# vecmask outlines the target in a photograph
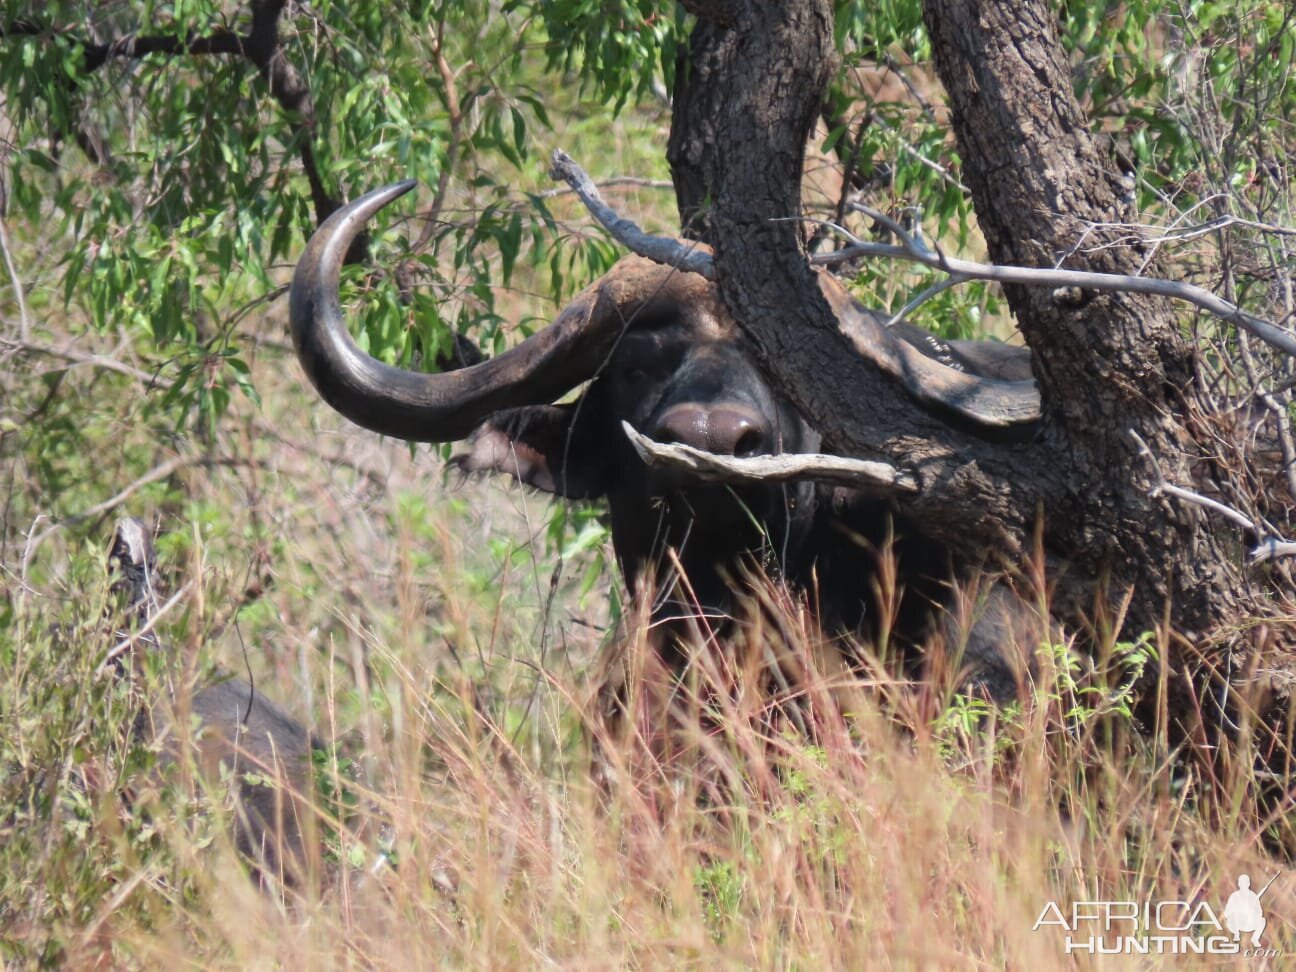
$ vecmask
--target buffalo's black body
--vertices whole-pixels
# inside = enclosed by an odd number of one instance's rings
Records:
[[[346,249],[369,215],[410,187],[405,185],[373,192],[342,209],[319,229],[298,266],[290,298],[294,341],[307,374],[328,402],[354,421],[385,434],[421,441],[454,441],[473,433],[459,461],[464,469],[505,471],[526,484],[569,498],[606,498],[616,552],[632,595],[652,593],[655,642],[673,666],[683,659],[673,654],[672,619],[704,617],[710,630],[723,631],[750,567],[762,567],[808,592],[825,626],[915,646],[940,627],[966,648],[980,681],[997,696],[1010,692],[1014,676],[989,641],[1010,635],[1010,599],[1000,593],[991,599],[988,623],[953,630],[941,615],[953,569],[947,552],[893,512],[885,499],[809,482],[730,487],[702,484],[646,467],[621,431],[622,420],[653,439],[738,457],[818,450],[819,435],[765,380],[742,331],[720,304],[714,284],[631,256],[576,298],[550,326],[498,358],[446,374],[425,375],[393,370],[362,353],[347,334],[337,297],[337,274]],[[829,277],[821,285],[836,313],[864,320],[887,344],[883,358],[930,377],[928,385],[1012,401],[1003,391],[1030,385],[1029,354],[1023,349],[978,342],[945,342],[906,324],[890,332]],[[876,610],[882,557],[896,557],[898,612]],[[566,391],[593,379],[575,403],[550,404]]]
[[[601,373],[574,404],[515,408],[487,419],[458,461],[465,470],[497,470],[568,498],[606,498],[614,547],[631,594],[653,592],[652,620],[659,650],[674,657],[673,633],[696,629],[690,622],[701,619],[705,629],[723,633],[752,568],[787,581],[811,597],[825,630],[850,632],[873,644],[884,638],[917,664],[919,646],[939,631],[968,667],[966,678],[1002,699],[1014,691],[1015,675],[1003,654],[1003,595],[992,598],[986,623],[960,631],[944,608],[955,573],[948,551],[899,514],[888,501],[856,490],[807,481],[736,486],[690,482],[680,474],[647,467],[621,430],[622,420],[653,439],[738,457],[818,451],[821,438],[789,402],[773,392],[739,328],[679,317],[632,320]],[[882,591],[882,561],[890,558],[895,572],[892,591]]]

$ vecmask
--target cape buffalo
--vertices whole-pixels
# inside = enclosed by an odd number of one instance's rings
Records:
[[[225,779],[237,780],[234,833],[236,847],[252,864],[263,881],[269,879],[292,886],[301,883],[309,858],[304,832],[313,786],[312,751],[323,747],[308,730],[245,680],[226,678],[194,690],[188,699],[189,733],[179,732],[175,719],[185,707],[143,705],[134,725],[140,735],[162,741],[162,765],[172,764],[182,757],[181,742],[189,739],[194,744],[188,754],[209,784],[218,785]],[[145,629],[156,609],[156,554],[148,528],[136,518],[118,520],[110,548],[109,563],[114,575],[113,589],[123,603],[127,622],[139,635],[127,630],[119,634],[134,641],[134,649],[160,647],[155,633]]]
[[[339,210],[317,230],[296,269],[289,302],[293,340],[304,370],[325,401],[348,418],[373,431],[406,440],[439,442],[469,439],[463,469],[505,471],[526,484],[567,498],[606,498],[614,547],[631,594],[654,591],[653,619],[730,615],[741,568],[754,563],[812,593],[825,628],[872,634],[879,552],[893,539],[902,593],[899,615],[888,619],[889,637],[917,645],[937,622],[951,573],[948,552],[890,511],[887,501],[813,482],[727,486],[701,484],[645,466],[621,429],[622,420],[654,439],[738,457],[817,451],[820,437],[787,400],[776,394],[758,368],[743,332],[721,304],[714,285],[703,278],[630,255],[576,297],[550,325],[494,359],[439,374],[416,373],[383,364],[359,350],[347,332],[338,297],[339,270],[349,246],[372,214],[414,185],[406,182],[372,192]],[[918,391],[956,410],[976,392],[1029,384],[1029,352],[997,343],[946,342],[907,324],[887,338],[906,373],[920,375]],[[1009,694],[1016,682],[996,651],[1015,615],[1006,594],[993,594],[980,624],[958,636],[976,678],[995,696]],[[838,315],[854,314],[878,328],[878,318],[853,301],[837,281],[825,274],[821,285]],[[552,403],[587,380],[589,385],[574,403]],[[943,400],[939,389],[953,383],[962,391]],[[658,641],[667,656],[675,649],[669,636]]]

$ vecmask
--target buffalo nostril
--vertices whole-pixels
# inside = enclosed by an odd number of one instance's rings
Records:
[[[656,441],[667,444],[678,443],[702,449],[708,449],[708,413],[703,409],[690,406],[678,406],[671,409],[652,427],[651,436]]]
[[[719,407],[711,413],[708,428],[708,448],[713,453],[738,457],[748,457],[769,453],[771,444],[768,425],[760,414],[747,408]]]
[[[759,455],[768,451],[763,436],[757,428],[747,428],[739,436],[733,447],[732,454],[739,458],[746,458]]]

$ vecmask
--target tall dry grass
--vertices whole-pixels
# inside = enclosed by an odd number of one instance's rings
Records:
[[[1167,724],[1132,712],[1139,675],[1163,646],[1155,633],[1135,644],[1107,644],[1087,666],[1063,643],[1037,646],[1038,673],[1016,704],[995,708],[954,692],[958,665],[933,662],[917,680],[875,661],[853,671],[841,662],[843,646],[817,632],[794,597],[761,582],[737,639],[718,642],[702,628],[686,679],[673,683],[653,662],[651,627],[630,615],[621,652],[627,717],[607,725],[608,700],[590,682],[600,667],[541,655],[509,626],[548,594],[523,568],[492,598],[447,597],[437,614],[449,620],[445,664],[429,664],[413,540],[396,531],[395,623],[371,627],[348,616],[364,652],[341,663],[322,654],[310,661],[315,725],[331,745],[319,764],[311,828],[323,849],[305,886],[257,888],[231,846],[229,780],[204,783],[186,770],[163,776],[121,725],[132,704],[114,683],[94,679],[93,637],[59,653],[56,635],[34,637],[18,680],[58,676],[71,697],[5,701],[30,756],[74,726],[74,745],[50,748],[38,774],[11,758],[0,892],[7,961],[79,967],[240,968],[975,968],[1126,967],[1129,960],[1066,955],[1058,927],[1032,928],[1050,900],[1068,915],[1074,901],[1206,901],[1219,913],[1240,872],[1260,883],[1279,870],[1285,807],[1260,799],[1254,771],[1265,742],[1244,732],[1211,759],[1172,743]],[[1296,946],[1296,876],[1283,873],[1266,894],[1266,945],[1289,955]],[[211,566],[192,555],[190,612],[169,629],[180,651],[156,666],[158,675],[199,668],[182,650],[211,591]],[[1215,969],[1219,957],[1174,956],[1135,964]],[[1283,968],[1282,956],[1243,960],[1249,966]],[[442,533],[442,559],[464,550]]]
[[[866,654],[854,671],[787,592],[757,583],[741,640],[718,652],[699,624],[697,662],[678,688],[653,665],[646,622],[626,611],[627,719],[605,725],[605,633],[616,628],[615,581],[596,570],[606,550],[595,520],[575,515],[558,531],[549,505],[512,486],[447,482],[439,458],[350,430],[295,386],[287,351],[268,338],[255,362],[267,379],[260,410],[239,405],[215,438],[163,480],[133,488],[112,509],[156,519],[167,591],[187,591],[161,628],[167,650],[152,663],[154,705],[219,671],[245,674],[330,744],[311,798],[321,858],[304,888],[259,890],[231,847],[229,779],[205,785],[186,769],[159,775],[156,756],[129,734],[136,701],[100,675],[106,526],[89,521],[47,533],[34,453],[13,466],[8,513],[0,709],[0,957],[12,966],[115,967],[1009,968],[1131,964],[1066,954],[1058,927],[1032,928],[1049,901],[1205,901],[1219,911],[1242,871],[1263,884],[1291,849],[1289,732],[1276,740],[1247,715],[1262,699],[1236,698],[1225,741],[1177,737],[1166,714],[1169,685],[1132,686],[1167,641],[1162,631],[1122,646],[1095,610],[1096,652],[1061,643],[1029,644],[1039,672],[1016,706],[998,709],[956,693],[957,663],[934,646],[925,665],[907,667]],[[69,460],[87,507],[175,455],[160,432],[106,408],[96,453]],[[1266,944],[1291,954],[1296,876],[1284,872],[1266,894]],[[67,408],[104,389],[109,377],[80,373],[64,380]],[[1218,959],[1180,956],[1134,963],[1216,968]],[[1233,691],[1266,686],[1259,672],[1232,679]],[[1023,582],[1046,609],[1047,577]],[[1283,957],[1246,962],[1279,969]]]

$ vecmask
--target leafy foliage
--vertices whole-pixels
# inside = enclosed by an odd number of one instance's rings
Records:
[[[237,329],[249,314],[280,291],[286,266],[330,205],[380,183],[410,176],[438,189],[416,245],[377,255],[386,267],[404,264],[417,289],[387,279],[367,281],[366,336],[375,353],[404,360],[431,359],[450,344],[450,328],[477,335],[490,348],[503,340],[494,306],[496,287],[509,281],[520,254],[539,263],[556,227],[546,210],[519,206],[513,184],[529,178],[533,138],[550,123],[524,51],[547,42],[539,19],[521,6],[502,13],[487,3],[401,5],[396,11],[345,2],[288,7],[277,23],[281,55],[309,88],[306,100],[286,105],[251,60],[235,54],[187,53],[184,46],[233,33],[250,38],[254,23],[244,8],[212,1],[177,4],[46,4],[39,23],[27,22],[12,2],[4,15],[32,32],[8,37],[0,77],[10,125],[8,199],[11,218],[43,227],[38,245],[54,277],[32,295],[32,312],[59,311],[104,333],[124,329],[145,353],[166,356],[160,374],[178,385],[163,407],[181,422],[191,415],[208,424],[226,411],[230,390],[252,391]],[[133,57],[120,50],[93,57],[101,38],[125,38],[134,33],[176,50]]]
[[[578,81],[619,112],[630,100],[638,101],[672,89],[677,51],[685,37],[688,24],[681,8],[651,0],[558,0],[539,4],[537,11],[543,19],[550,38],[545,50],[549,67],[577,77]]]

